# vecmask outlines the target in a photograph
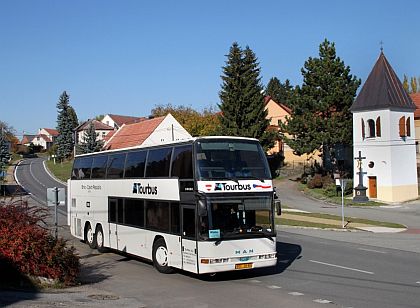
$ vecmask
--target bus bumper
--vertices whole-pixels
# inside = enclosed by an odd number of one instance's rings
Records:
[[[275,266],[277,263],[277,257],[259,259],[259,256],[253,257],[248,260],[244,261],[237,260],[236,262],[226,262],[222,259],[213,259],[213,263],[206,264],[201,262],[207,262],[208,259],[200,259],[199,270],[199,274],[217,273],[218,272],[233,271],[251,269]]]

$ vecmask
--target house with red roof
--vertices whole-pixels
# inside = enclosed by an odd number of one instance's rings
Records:
[[[267,111],[267,118],[270,119],[270,124],[269,129],[279,131],[279,123],[287,123],[287,117],[291,117],[292,111],[289,107],[279,102],[276,102],[271,96],[265,96],[265,108]],[[285,143],[279,138],[275,142],[274,147],[268,151],[267,155],[274,155],[272,154],[282,153],[284,157],[284,161],[288,163],[293,163],[295,162],[300,163],[305,162],[312,159],[319,159],[318,153],[313,153],[313,155],[303,155],[299,156],[294,154],[292,149]]]
[[[133,147],[142,145],[143,146],[150,146],[168,143],[174,141],[178,141],[191,139],[192,137],[170,113],[169,115],[141,121],[129,124],[123,124],[109,139],[104,145],[104,149],[110,150]]]
[[[112,126],[107,125],[95,119],[91,119],[84,122],[77,127],[76,127],[75,131],[76,137],[76,144],[79,144],[85,141],[85,133],[88,129],[91,123],[92,123],[95,129],[97,137],[97,140],[106,140],[106,137],[109,133],[114,132],[114,127]]]
[[[123,115],[106,114],[102,120],[100,121],[103,123],[114,128],[115,129],[119,129],[122,125],[126,124],[130,124],[137,123],[141,121],[148,119],[144,117],[125,116]]]
[[[45,150],[49,149],[53,144],[55,140],[58,135],[58,131],[54,129],[48,128],[40,128],[37,134],[36,135],[32,135],[24,134],[22,140],[21,139],[21,144],[29,146],[32,142],[33,145],[42,147]]]

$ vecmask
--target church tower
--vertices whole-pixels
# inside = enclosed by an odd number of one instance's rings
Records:
[[[378,59],[351,108],[353,115],[353,147],[355,156],[361,151],[361,156],[366,157],[363,161],[363,185],[367,187],[367,196],[371,198],[387,202],[401,202],[418,198],[417,168],[416,157],[414,114],[416,107],[403,87],[400,81],[382,51]],[[358,164],[354,163],[354,186],[358,184]]]

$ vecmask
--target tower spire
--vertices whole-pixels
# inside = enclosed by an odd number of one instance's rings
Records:
[[[382,40],[379,42],[380,46],[380,50],[382,54],[383,52],[383,42]]]

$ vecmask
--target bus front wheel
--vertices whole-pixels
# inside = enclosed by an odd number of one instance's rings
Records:
[[[164,238],[160,238],[155,241],[155,242],[153,246],[153,262],[154,266],[159,272],[163,273],[168,274],[173,272],[173,270],[168,264],[168,255],[169,255],[167,247]]]
[[[95,249],[96,247],[96,239],[95,234],[90,224],[89,223],[86,227],[85,232],[85,237],[88,244],[91,249]]]

